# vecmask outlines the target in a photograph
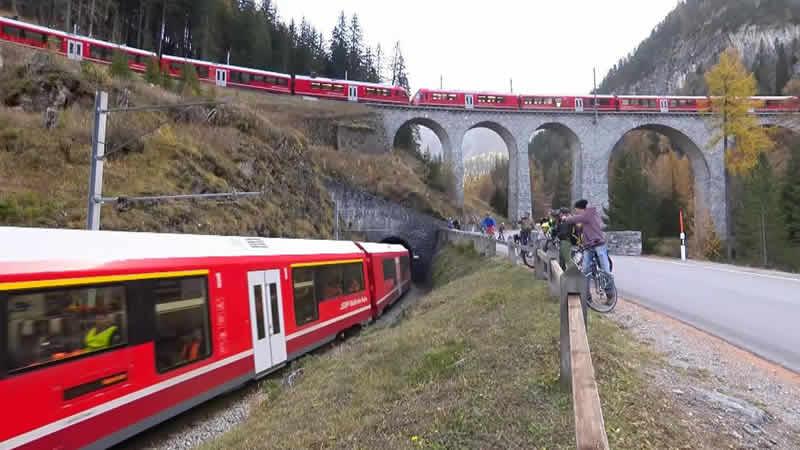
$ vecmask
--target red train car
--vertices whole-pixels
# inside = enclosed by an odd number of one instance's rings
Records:
[[[373,281],[369,284],[373,290],[370,295],[374,299],[374,315],[378,316],[382,314],[384,310],[395,302],[410,288],[411,278],[409,253],[402,246],[386,244],[366,243],[357,243],[368,255],[370,272],[367,276]]]
[[[774,96],[770,97],[764,96],[752,97],[753,103],[753,111],[760,113],[781,112],[795,112],[800,111],[800,98],[789,96]]]
[[[349,328],[376,318],[378,296],[391,283],[371,284],[375,264],[393,261],[400,286],[407,272],[408,252],[401,246],[382,246],[370,254],[371,245],[345,242],[42,229],[0,228],[0,241],[5,245],[0,257],[0,396],[6,405],[15,405],[0,427],[0,448],[50,449],[105,448],[211,398],[279,368],[287,362],[327,342]]]
[[[594,111],[594,104],[596,99],[598,105],[597,110],[605,112],[612,111],[616,111],[618,107],[616,97],[608,95],[588,96],[564,96],[542,95],[520,95],[520,108],[524,110],[557,111],[579,112],[590,111]]]
[[[347,100],[353,102],[366,102],[391,103],[404,105],[409,103],[408,94],[403,87],[347,80],[338,80],[320,77],[302,76],[296,76],[294,82],[294,94],[307,96],[341,100]]]
[[[619,111],[642,112],[658,112],[662,113],[675,112],[703,112],[708,110],[710,106],[708,97],[688,96],[618,96],[619,106]]]
[[[424,89],[420,89],[414,97],[412,103],[417,106],[450,107],[473,109],[519,109],[519,97],[513,94],[506,94],[479,92],[468,92]]]

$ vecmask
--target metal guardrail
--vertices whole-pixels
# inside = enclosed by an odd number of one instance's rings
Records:
[[[560,380],[563,386],[571,388],[572,395],[577,449],[582,450],[608,450],[609,446],[590,350],[587,333],[587,286],[586,279],[576,265],[570,264],[565,271],[560,266],[558,256],[544,251],[537,247],[526,247],[510,242],[501,242],[477,233],[471,233],[448,229],[446,234],[448,242],[471,242],[478,253],[485,256],[495,256],[497,243],[508,247],[508,259],[516,265],[523,251],[533,257],[533,267],[537,278],[548,282],[550,293],[560,302]]]

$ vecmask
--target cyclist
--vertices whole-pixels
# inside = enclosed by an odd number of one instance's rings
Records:
[[[487,235],[493,236],[496,224],[495,220],[492,218],[491,214],[487,212],[485,217],[481,223],[481,226]]]
[[[530,239],[531,233],[533,229],[533,225],[531,220],[528,214],[525,214],[520,221],[520,235],[521,245],[527,246]]]
[[[575,214],[564,218],[564,222],[581,226],[581,235],[582,243],[586,250],[584,257],[583,272],[587,275],[591,273],[592,269],[592,263],[596,255],[600,263],[602,270],[610,275],[611,271],[607,247],[604,234],[602,230],[603,226],[603,222],[597,209],[593,207],[588,207],[588,201],[584,199],[575,202]]]

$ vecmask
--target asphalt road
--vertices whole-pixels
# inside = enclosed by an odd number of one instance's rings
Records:
[[[614,273],[617,284],[623,297],[686,322],[773,362],[800,373],[800,276],[790,274],[715,264],[662,259],[614,256]]]

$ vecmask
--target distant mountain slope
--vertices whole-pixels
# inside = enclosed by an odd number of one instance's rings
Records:
[[[600,93],[617,93],[653,94],[662,93],[703,95],[706,91],[702,74],[717,61],[719,53],[728,47],[736,47],[742,54],[746,65],[753,70],[759,81],[759,92],[764,95],[779,95],[788,80],[800,71],[797,63],[800,59],[800,0],[686,0],[678,5],[635,50],[611,69],[598,88]]]

